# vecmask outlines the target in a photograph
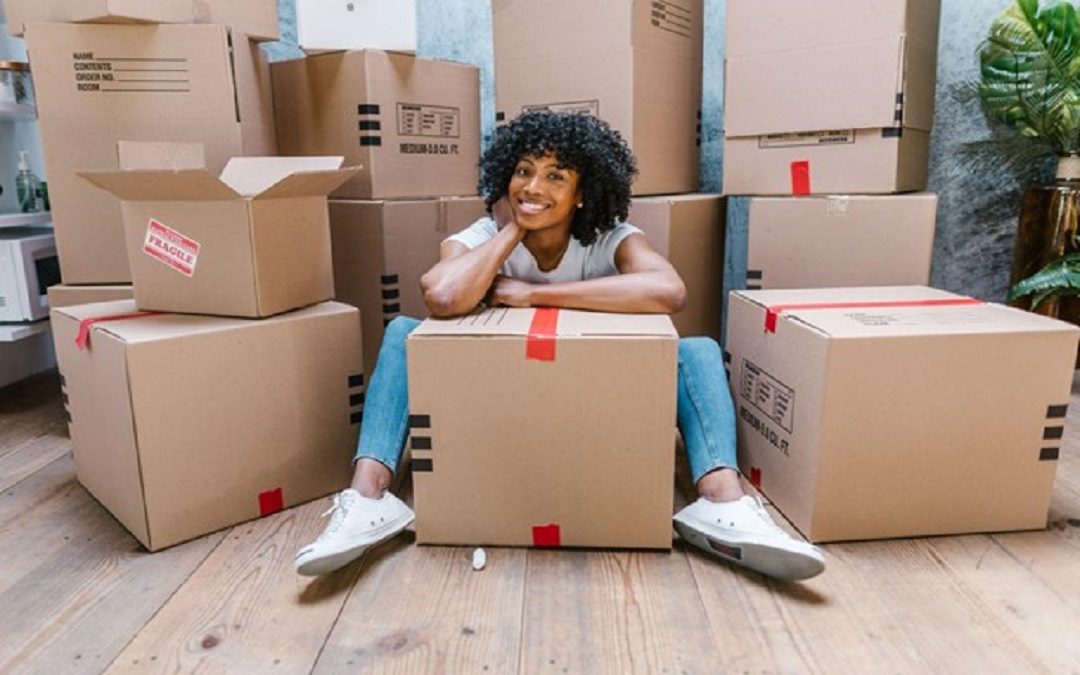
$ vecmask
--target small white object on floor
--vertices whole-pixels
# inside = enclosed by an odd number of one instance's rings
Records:
[[[473,553],[472,560],[472,566],[475,571],[483,570],[486,565],[486,551],[482,548],[476,548]]]

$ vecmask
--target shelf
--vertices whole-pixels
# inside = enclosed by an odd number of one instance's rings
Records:
[[[47,225],[52,221],[51,212],[37,212],[35,213],[0,213],[0,228],[22,226],[32,226]]]
[[[33,105],[9,103],[0,103],[0,120],[18,121],[21,120],[32,120],[36,119],[36,109]]]
[[[46,319],[32,323],[12,324],[0,324],[0,343],[7,342],[14,342],[48,331],[49,321]]]

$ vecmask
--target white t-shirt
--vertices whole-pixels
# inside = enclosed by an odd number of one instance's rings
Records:
[[[620,222],[611,230],[601,233],[591,245],[584,246],[575,238],[571,237],[566,251],[556,268],[546,272],[540,270],[535,259],[523,243],[518,243],[500,269],[501,275],[533,283],[553,283],[572,282],[617,275],[619,271],[615,263],[615,253],[620,243],[629,235],[642,232],[630,223]],[[457,241],[471,250],[496,237],[498,229],[494,220],[488,216],[477,221],[464,230],[447,238],[447,241]]]

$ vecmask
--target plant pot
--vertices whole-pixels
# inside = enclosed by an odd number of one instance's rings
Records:
[[[1080,157],[1070,156],[1060,158],[1056,177],[1051,183],[1030,185],[1025,191],[1020,213],[1009,287],[1030,276],[1063,255],[1080,250]],[[1056,297],[1043,302],[1034,312],[1080,325],[1080,297]],[[1012,306],[1028,309],[1032,300],[1028,297],[1009,302]],[[1076,364],[1080,368],[1080,354]]]

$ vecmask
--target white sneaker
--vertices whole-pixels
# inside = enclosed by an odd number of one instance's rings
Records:
[[[317,576],[331,572],[358,558],[366,549],[397,534],[408,526],[414,519],[414,513],[406,504],[388,491],[378,500],[366,498],[354,489],[348,488],[333,496],[333,505],[323,516],[330,515],[330,522],[314,543],[302,548],[295,556],[296,572],[306,576]]]
[[[702,497],[673,516],[676,530],[684,540],[717,557],[779,579],[797,580],[811,578],[824,570],[824,556],[818,548],[804,541],[796,540],[775,524],[759,500],[747,495],[738,500],[729,502],[712,502]]]

